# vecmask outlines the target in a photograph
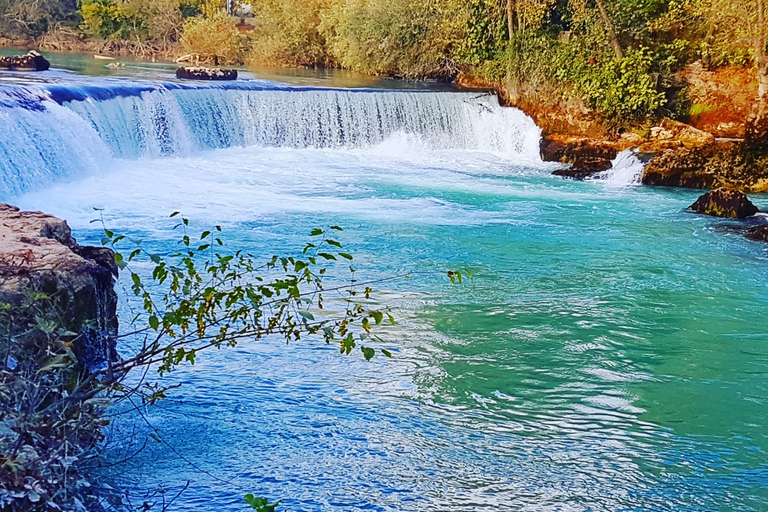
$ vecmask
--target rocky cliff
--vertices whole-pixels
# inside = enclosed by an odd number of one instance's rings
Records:
[[[88,367],[100,366],[114,356],[114,342],[118,325],[116,313],[117,297],[114,287],[114,280],[118,272],[113,251],[107,248],[80,246],[72,236],[70,228],[65,221],[44,213],[21,211],[13,206],[0,203],[0,303],[19,304],[37,294],[55,301],[66,328],[79,335],[75,343],[75,352],[80,363]]]

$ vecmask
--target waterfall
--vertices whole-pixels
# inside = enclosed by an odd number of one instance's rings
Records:
[[[32,84],[24,86],[0,86],[0,195],[12,195],[54,181],[106,168],[112,159],[136,159],[188,154],[195,151],[240,146],[353,149],[371,147],[397,135],[417,136],[429,150],[478,150],[525,162],[538,162],[540,131],[530,118],[517,109],[500,107],[496,97],[482,93],[332,89],[286,86],[253,79],[229,84],[194,85],[102,79],[89,84]]]
[[[616,158],[612,161],[612,168],[595,176],[594,179],[603,180],[606,185],[613,187],[623,187],[641,184],[644,167],[643,163],[632,150],[624,150],[618,154]]]

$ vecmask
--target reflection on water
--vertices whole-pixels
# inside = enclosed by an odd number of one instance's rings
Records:
[[[42,52],[51,63],[53,71],[40,73],[18,73],[0,72],[0,82],[37,81],[49,81],[60,69],[86,76],[107,77],[125,77],[135,79],[164,80],[176,81],[175,70],[180,65],[173,62],[153,62],[149,60],[141,60],[128,56],[116,56],[114,61],[94,59],[93,54],[77,53]],[[405,89],[458,90],[456,86],[435,81],[413,81],[379,78],[346,70],[327,68],[312,69],[298,68],[236,67],[241,78],[261,79],[301,86],[360,88]],[[0,48],[0,56],[25,54],[27,49]],[[109,68],[109,63],[122,63],[124,67]]]

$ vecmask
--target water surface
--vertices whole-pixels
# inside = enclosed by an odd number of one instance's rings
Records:
[[[135,496],[161,485],[176,490],[192,482],[174,505],[179,510],[240,510],[245,492],[282,499],[289,510],[465,510],[640,511],[763,510],[768,508],[768,378],[768,287],[767,248],[726,231],[730,222],[685,213],[697,192],[632,186],[629,179],[573,183],[553,176],[537,154],[538,131],[524,116],[469,93],[284,90],[262,83],[235,90],[147,90],[103,100],[43,101],[42,112],[15,105],[2,112],[51,140],[42,158],[48,168],[6,168],[6,181],[16,183],[0,197],[24,208],[43,209],[69,220],[81,242],[98,242],[102,234],[91,221],[100,207],[108,225],[167,253],[176,247],[169,212],[180,209],[200,231],[221,223],[230,247],[243,247],[262,256],[301,249],[311,228],[341,224],[346,248],[355,255],[359,278],[384,277],[409,272],[470,268],[477,278],[457,286],[434,274],[377,286],[376,300],[392,307],[400,324],[381,333],[396,357],[365,362],[360,355],[342,357],[319,341],[246,343],[205,356],[166,379],[184,385],[145,416],[176,451],[157,443],[107,473],[110,484],[125,487]],[[36,122],[57,117],[77,123],[78,155],[52,142],[62,135]],[[142,418],[130,414],[116,417],[115,435],[147,436]],[[122,319],[141,307],[123,290]],[[335,112],[340,130],[326,135],[327,122],[313,122]],[[755,195],[756,204],[768,209],[768,199]],[[70,165],[85,154],[88,165]]]

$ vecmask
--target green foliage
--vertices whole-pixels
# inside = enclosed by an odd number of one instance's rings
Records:
[[[253,13],[256,17],[256,27],[250,36],[252,49],[248,59],[255,64],[305,66],[323,65],[330,64],[329,58],[324,37],[318,31],[321,19],[321,12],[328,4],[328,0],[308,0],[301,2],[289,2],[282,0],[262,0],[251,4]]]
[[[460,49],[462,60],[470,65],[479,65],[486,61],[503,61],[502,55],[506,49],[507,33],[506,17],[502,3],[488,0],[470,0],[468,20]]]
[[[650,68],[654,60],[647,48],[629,49],[622,61],[616,61],[608,50],[602,54],[585,59],[581,52],[569,55],[568,51],[560,53],[555,78],[563,82],[572,84],[577,94],[584,98],[588,105],[596,110],[608,120],[613,123],[643,119],[657,112],[667,102],[664,94],[658,90],[650,74]]]
[[[66,290],[53,290],[47,293],[30,288],[17,303],[0,303],[0,510],[11,512],[28,512],[40,510],[73,510],[78,506],[95,504],[88,496],[91,492],[84,478],[83,466],[95,453],[98,444],[103,438],[100,430],[110,422],[101,416],[106,401],[97,398],[101,386],[91,386],[89,372],[79,362],[76,346],[82,342],[85,331],[84,326],[72,320],[73,299]]]
[[[245,502],[258,512],[276,512],[277,507],[282,501],[271,503],[267,498],[256,497],[252,494],[247,494],[245,497]]]
[[[26,0],[0,0],[0,36],[15,38],[20,37],[38,37],[60,25],[74,24],[76,7],[74,0],[38,0],[33,2]]]
[[[186,17],[199,14],[201,10],[201,5],[198,0],[79,0],[79,14],[82,19],[81,30],[86,36],[99,39],[120,40],[149,40],[167,45],[179,41],[183,22]]]
[[[322,22],[319,29],[328,42],[328,50],[336,62],[347,68],[371,74],[407,77],[425,77],[452,73],[452,66],[449,61],[462,41],[463,11],[448,1],[414,2],[407,0],[342,0],[332,3],[322,16]]]
[[[324,281],[331,265],[354,260],[334,236],[344,230],[337,225],[326,230],[316,229],[309,234],[313,241],[307,243],[299,256],[275,256],[258,265],[251,254],[241,251],[226,253],[219,226],[193,238],[186,232],[189,221],[183,217],[177,227],[183,231],[180,242],[180,251],[167,257],[147,252],[140,243],[125,254],[118,251],[114,258],[121,270],[129,272],[133,291],[143,304],[147,326],[139,330],[147,336],[139,355],[116,364],[118,370],[136,365],[157,364],[162,375],[183,362],[194,364],[198,351],[235,345],[244,340],[257,340],[273,335],[295,342],[306,336],[318,335],[328,343],[337,344],[341,353],[348,355],[358,347],[367,360],[376,352],[364,344],[378,340],[372,332],[374,325],[380,325],[385,317],[393,321],[392,313],[369,308],[371,288],[357,284],[354,267],[348,266],[351,284],[337,285],[325,290]],[[342,316],[331,318],[324,316],[325,295],[328,291],[345,293]],[[146,284],[142,276],[132,270],[130,264],[139,258],[152,263],[152,285]],[[104,243],[114,248],[128,241],[106,229]],[[133,322],[142,320],[138,315]]]
[[[135,12],[115,3],[111,0],[80,0],[80,14],[84,20],[80,28],[87,36],[102,39],[129,39],[137,36],[142,39],[146,39],[147,31],[145,20]]]
[[[181,40],[183,48],[186,52],[198,55],[204,60],[219,64],[237,63],[242,62],[247,51],[248,41],[240,32],[237,27],[237,19],[222,11],[218,10],[206,15],[205,13],[185,20]]]

